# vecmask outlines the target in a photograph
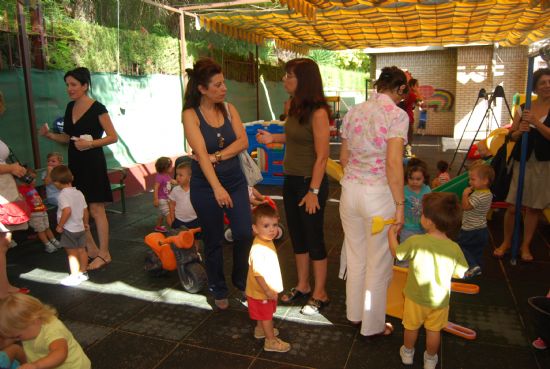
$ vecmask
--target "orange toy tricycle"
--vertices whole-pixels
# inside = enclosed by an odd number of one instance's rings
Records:
[[[148,234],[145,238],[145,242],[150,248],[147,253],[145,260],[145,270],[154,275],[160,275],[165,271],[172,271],[177,270],[180,281],[184,290],[190,293],[197,293],[206,287],[207,283],[207,275],[200,255],[194,246],[195,233],[200,232],[200,228],[182,230],[182,228],[170,231],[168,237],[161,233],[156,232]]]

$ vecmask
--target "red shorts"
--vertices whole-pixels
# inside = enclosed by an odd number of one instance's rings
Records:
[[[272,319],[277,307],[277,301],[269,299],[264,300],[260,300],[252,298],[248,296],[247,297],[249,314],[252,320],[263,321],[273,320]]]

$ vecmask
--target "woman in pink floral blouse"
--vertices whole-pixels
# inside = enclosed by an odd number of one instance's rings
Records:
[[[387,289],[392,276],[392,258],[388,246],[387,231],[371,234],[372,217],[394,218],[399,227],[404,223],[404,179],[402,157],[409,122],[407,114],[396,105],[406,95],[408,87],[405,72],[394,66],[384,68],[375,84],[377,91],[369,100],[352,108],[344,118],[342,129],[342,144],[340,159],[344,169],[340,207],[340,214],[345,236],[344,244],[347,261],[346,300],[348,321],[361,325],[361,334],[367,336],[380,334],[385,335],[391,334],[393,327],[385,321],[386,299]]]

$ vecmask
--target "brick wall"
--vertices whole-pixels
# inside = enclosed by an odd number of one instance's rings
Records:
[[[451,48],[439,51],[430,51],[384,54],[376,54],[376,75],[378,76],[382,67],[395,65],[404,70],[408,70],[414,77],[419,80],[420,85],[430,85],[436,88],[444,89],[452,93],[456,98],[455,88],[456,86],[455,81],[456,49]],[[452,129],[455,115],[454,109],[449,112],[435,112],[432,110],[428,110],[428,121],[426,134],[433,135],[452,135],[453,131]],[[418,115],[414,121],[418,123]]]
[[[411,72],[414,78],[418,79],[421,85],[428,85],[451,92],[455,97],[453,112],[436,112],[429,110],[426,134],[460,137],[464,131],[466,124],[469,120],[465,133],[465,138],[472,138],[477,129],[481,126],[479,138],[483,138],[490,131],[509,122],[509,114],[502,98],[496,98],[496,104],[492,109],[494,116],[483,119],[488,107],[488,101],[484,99],[477,99],[480,89],[483,88],[491,94],[498,83],[503,86],[507,100],[511,104],[512,96],[517,92],[524,92],[526,83],[527,61],[527,47],[501,48],[495,48],[491,46],[480,46],[478,47],[468,47],[450,48],[440,51],[409,52],[405,53],[377,54],[373,57],[372,69],[376,70],[377,77],[382,67],[395,65]]]

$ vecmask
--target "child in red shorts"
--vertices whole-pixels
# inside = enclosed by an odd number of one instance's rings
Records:
[[[281,352],[288,352],[291,348],[290,344],[277,338],[279,332],[273,325],[273,314],[276,310],[278,295],[283,290],[281,274],[276,250],[273,240],[277,235],[279,218],[276,210],[267,204],[259,204],[253,212],[253,230],[256,236],[249,254],[249,267],[245,292],[247,297],[249,313],[252,320],[256,320],[257,324],[254,330],[254,337],[258,339],[265,338],[264,351]]]

